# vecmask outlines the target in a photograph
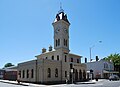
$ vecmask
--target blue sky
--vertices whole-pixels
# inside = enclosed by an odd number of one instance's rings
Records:
[[[95,45],[92,49],[92,58],[95,58],[96,55],[98,55],[100,59],[111,54],[112,53],[120,53],[120,4],[120,0],[68,0],[16,0],[0,0],[0,68],[2,68],[6,63],[10,62],[16,65],[21,62],[30,60],[35,59],[34,55],[35,56],[41,53],[41,49],[44,47],[48,49],[49,45],[53,45],[53,28],[52,23],[54,19],[60,8],[60,2],[62,3],[62,7],[67,14],[70,22],[71,23],[70,28],[70,47],[71,53],[75,53],[80,55],[83,56],[82,61],[83,63],[86,56],[89,59],[90,52],[89,54],[89,48],[94,45]],[[103,41],[101,42],[103,43],[99,43],[99,40]]]

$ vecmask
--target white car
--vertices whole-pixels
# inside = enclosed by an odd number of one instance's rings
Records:
[[[120,78],[116,75],[111,75],[109,78],[110,81],[113,80],[111,81],[120,80]]]

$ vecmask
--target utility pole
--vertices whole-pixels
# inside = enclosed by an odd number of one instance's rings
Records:
[[[97,43],[93,45],[89,48],[90,52],[90,63],[92,59],[91,60],[92,52],[92,48],[95,47],[95,46]],[[102,41],[97,42],[100,43],[102,43]]]

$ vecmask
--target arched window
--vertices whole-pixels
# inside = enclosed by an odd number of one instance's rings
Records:
[[[34,78],[34,70],[32,68],[31,73],[31,78]]]
[[[48,73],[48,78],[52,77],[51,76],[51,69],[49,67],[47,71]]]
[[[59,55],[57,55],[57,60],[59,60]]]
[[[58,41],[56,39],[56,46],[57,48]]]
[[[67,39],[66,41],[66,47],[67,45]]]
[[[29,77],[29,71],[28,69],[26,73],[27,77],[28,79]]]
[[[79,59],[77,59],[77,63],[79,63]]]
[[[21,71],[19,71],[19,78],[21,78]]]
[[[67,56],[65,54],[65,62],[67,62]]]
[[[55,72],[55,77],[58,77],[58,69],[56,67]]]
[[[54,56],[52,56],[52,60],[54,60]]]
[[[65,77],[67,77],[67,71],[65,71]]]
[[[22,77],[25,78],[25,71],[23,69],[23,73]]]
[[[86,77],[86,73],[84,69],[83,71],[83,78],[85,81]]]
[[[81,82],[82,78],[82,72],[83,71],[79,70],[79,79]]]
[[[58,39],[58,47],[60,44],[60,39]]]
[[[64,40],[64,47],[65,45],[65,38]]]
[[[67,40],[64,39],[64,46],[67,46]]]
[[[73,62],[73,58],[71,58],[71,62]]]
[[[78,72],[76,68],[75,71],[75,81],[78,81]]]

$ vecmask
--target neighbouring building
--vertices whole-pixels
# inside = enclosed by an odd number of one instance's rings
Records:
[[[5,71],[6,70],[0,69],[0,79],[4,79]]]
[[[114,70],[114,66],[112,62],[106,61],[104,59],[98,60],[98,56],[96,56],[96,60],[94,61],[89,62],[85,63],[87,66],[87,77],[90,78],[90,70],[93,70],[92,77],[93,78],[101,78],[108,79],[110,75],[119,73],[115,71]]]
[[[29,82],[46,83],[59,83],[67,81],[65,80],[74,81],[81,81],[86,80],[86,66],[85,64],[81,64],[81,57],[83,57],[72,53],[70,53],[69,44],[69,29],[70,23],[67,17],[67,14],[65,14],[63,9],[59,9],[61,10],[58,12],[54,21],[52,24],[54,29],[54,51],[51,45],[48,50],[47,52],[45,48],[42,49],[42,53],[34,57],[38,58],[37,59],[21,63],[18,64],[18,80],[20,81]]]
[[[0,70],[0,79],[7,80],[12,80],[16,81],[17,79],[17,67],[15,66],[10,66],[12,67],[8,67],[1,69]]]

